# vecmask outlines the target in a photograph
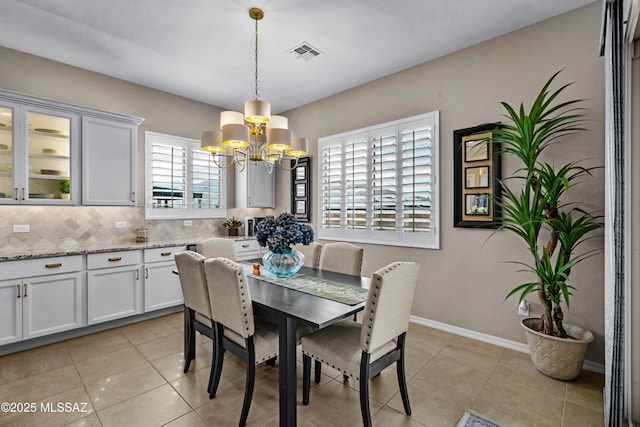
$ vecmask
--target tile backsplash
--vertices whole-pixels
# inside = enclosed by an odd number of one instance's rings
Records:
[[[76,248],[85,245],[111,243],[116,244],[134,242],[136,235],[135,230],[144,227],[148,228],[148,241],[177,241],[200,240],[207,237],[226,236],[227,232],[223,226],[224,218],[208,219],[192,219],[192,226],[184,226],[184,220],[144,220],[144,208],[140,207],[66,206],[0,206],[0,241],[4,250],[55,249]],[[229,209],[226,217],[233,216],[243,219],[246,215],[257,216],[274,215],[274,209]],[[26,233],[13,233],[13,225],[28,224],[31,230]],[[127,222],[126,228],[115,228],[115,222]]]

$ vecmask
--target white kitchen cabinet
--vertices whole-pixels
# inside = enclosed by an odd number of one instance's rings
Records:
[[[144,311],[146,312],[183,304],[183,296],[178,276],[172,272],[176,269],[175,258],[175,254],[186,250],[186,246],[179,246],[175,247],[146,249],[144,251],[145,274],[144,285]]]
[[[80,199],[80,150],[79,146],[80,134],[79,115],[56,109],[55,105],[27,98],[11,97],[0,91],[0,204],[78,204]],[[69,189],[63,194],[61,184],[68,181]]]
[[[241,261],[254,259],[261,258],[261,250],[259,245],[256,239],[239,239],[234,241],[235,245],[236,253],[236,260]]]
[[[91,254],[87,255],[87,306],[88,324],[94,324],[143,313],[143,288],[141,272],[142,254],[140,250],[114,252]]]
[[[134,123],[90,117],[82,117],[82,175],[83,181],[82,192],[84,205],[135,205],[136,200],[137,166],[137,129],[139,122]]]
[[[265,166],[262,161],[257,163],[248,160],[245,168],[242,172],[236,171],[235,180],[235,189],[236,207],[241,208],[275,208],[275,170],[270,175],[266,170]]]
[[[22,283],[20,280],[0,281],[0,345],[6,344],[22,340],[22,299],[17,295],[21,295],[21,287]]]
[[[51,334],[85,326],[84,311],[85,289],[82,270],[83,266],[82,255],[7,262],[3,263],[0,284],[0,345]]]

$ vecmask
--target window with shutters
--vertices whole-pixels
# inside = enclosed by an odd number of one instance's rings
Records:
[[[226,212],[225,199],[226,188],[224,170],[217,167],[213,161],[212,153],[200,149],[200,141],[146,131],[146,154],[145,158],[146,174],[145,218],[150,219],[158,219],[205,218],[224,217]]]
[[[439,112],[434,112],[319,139],[319,174],[320,192],[318,238],[324,239],[430,248],[439,248],[439,222],[438,189],[436,183],[438,167],[437,162]]]

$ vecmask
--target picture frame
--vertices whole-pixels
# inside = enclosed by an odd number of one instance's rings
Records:
[[[490,166],[475,166],[471,167],[464,167],[465,189],[480,188],[489,188],[490,184]]]
[[[297,167],[295,159],[291,161],[291,168],[294,168],[291,172],[291,212],[299,222],[310,222],[311,218],[311,208],[310,204],[311,196],[309,193],[311,184],[310,179],[311,175],[310,164],[310,160],[308,157],[298,158]]]
[[[454,227],[471,228],[498,228],[500,224],[499,220],[500,212],[498,203],[500,199],[501,189],[500,183],[501,173],[500,143],[493,141],[493,131],[500,128],[500,123],[487,123],[472,127],[453,131],[454,152]]]

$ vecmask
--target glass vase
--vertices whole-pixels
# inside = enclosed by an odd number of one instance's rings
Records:
[[[268,271],[279,277],[292,277],[302,266],[305,258],[303,254],[293,249],[289,249],[284,253],[280,254],[269,251],[263,257],[263,264]]]

